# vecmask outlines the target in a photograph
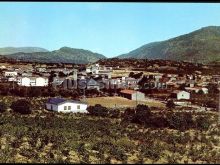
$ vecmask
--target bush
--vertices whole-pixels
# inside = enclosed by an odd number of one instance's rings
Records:
[[[167,118],[169,125],[170,128],[173,128],[183,131],[187,129],[195,127],[195,122],[194,122],[192,114],[187,112],[183,112],[179,113],[173,113],[168,115]]]
[[[7,106],[4,102],[0,102],[0,111],[1,113],[6,111],[7,107]]]
[[[12,102],[11,109],[15,111],[16,112],[18,112],[22,114],[30,114],[31,112],[30,102],[26,100],[22,99],[14,102]]]
[[[151,123],[150,122],[151,126],[158,128],[162,128],[170,126],[169,125],[169,124],[167,120],[168,119],[163,116],[153,116],[153,118],[152,116],[150,121]]]
[[[100,105],[101,104],[97,104],[94,106],[87,107],[89,108],[87,109],[90,114],[96,116],[107,117],[108,116],[108,112],[109,112],[107,108]]]
[[[205,102],[205,105],[208,107],[212,108],[216,108],[216,110],[218,106],[217,102],[213,101],[214,100],[209,100]]]
[[[38,97],[42,95],[42,89],[38,87],[32,87],[29,89],[29,93],[28,93],[30,97]]]
[[[129,108],[125,109],[125,110],[123,114],[123,120],[126,121],[130,121],[128,122],[132,121],[133,117],[135,113],[135,110],[130,108]]]
[[[175,107],[175,102],[174,104],[173,100],[168,100],[166,104],[166,107],[170,109],[176,108]]]
[[[149,123],[149,120],[151,116],[151,112],[148,106],[140,104],[138,104],[136,108],[136,110],[133,120],[133,122],[141,124],[144,124]]]
[[[205,116],[199,116],[197,117],[195,123],[196,121],[196,125],[197,129],[202,130],[208,130],[211,124],[211,121],[209,120],[210,119]]]
[[[109,111],[109,116],[113,118],[119,118],[120,116],[120,110],[116,109],[113,109]]]

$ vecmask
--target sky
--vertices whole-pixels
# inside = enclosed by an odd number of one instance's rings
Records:
[[[8,2],[0,2],[0,47],[22,47],[26,46],[41,47],[50,50],[57,50],[64,46],[75,48],[85,49],[105,55],[107,57],[112,57],[129,52],[147,43],[164,40],[191,32],[207,26],[220,26],[220,3],[139,3],[95,2]]]

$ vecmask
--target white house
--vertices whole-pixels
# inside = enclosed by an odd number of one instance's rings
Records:
[[[185,87],[186,90],[190,92],[194,92],[197,93],[201,90],[204,94],[208,94],[208,88],[204,87],[192,87],[194,88],[189,87]]]
[[[145,94],[141,92],[133,90],[123,89],[125,90],[122,90],[120,91],[120,95],[125,98],[132,100],[142,101],[145,100]]]
[[[86,113],[89,112],[85,109],[87,109],[87,105],[88,104],[77,101],[71,100],[67,100],[63,98],[51,98],[47,101],[46,105],[46,109],[59,112],[70,112],[77,113],[77,112],[82,113]]]
[[[44,77],[19,77],[17,80],[18,85],[23,86],[48,86],[48,78]]]
[[[5,77],[12,76],[17,76],[17,72],[13,71],[5,71],[4,73]]]
[[[176,98],[177,100],[186,99],[184,100],[189,100],[190,98],[190,93],[185,91],[177,90],[176,90],[171,93],[171,97]]]

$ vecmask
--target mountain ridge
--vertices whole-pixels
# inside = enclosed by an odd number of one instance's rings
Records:
[[[41,52],[48,52],[48,50],[44,48],[38,47],[4,47],[0,48],[0,54],[3,55],[7,55],[17,53],[24,52],[22,53],[26,53]]]
[[[217,60],[220,61],[220,26],[207,26],[209,27],[204,27],[195,31],[185,34],[172,38],[163,41],[159,41],[146,44],[125,54],[120,55],[115,58],[122,58],[153,59],[161,59],[178,61],[182,61],[203,63],[207,63],[212,62]]]
[[[24,61],[43,62],[48,62],[57,63],[61,62],[66,63],[76,63],[81,64],[98,61],[100,59],[106,58],[104,55],[87,50],[83,49],[79,49],[67,47],[61,47],[60,49],[47,52],[38,52],[28,53],[20,52],[12,54],[7,55],[7,57],[18,60]]]

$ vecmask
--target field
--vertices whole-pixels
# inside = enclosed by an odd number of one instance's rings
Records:
[[[94,98],[87,98],[87,103],[92,106],[94,106],[96,104],[101,104],[103,106],[111,108],[120,108],[131,107],[135,107],[136,105],[136,101],[134,100],[130,100],[125,98],[119,97],[98,97]],[[165,105],[159,101],[158,101],[151,99],[146,99],[146,101],[138,101],[138,104],[144,104],[149,106],[150,107],[165,107]]]
[[[201,130],[192,129],[184,131],[180,131],[175,129],[143,127],[141,125],[124,122],[119,118],[97,117],[84,114],[67,114],[44,111],[36,111],[32,112],[36,115],[22,115],[11,112],[5,112],[0,114],[0,156],[0,162],[3,163],[55,163],[140,163],[220,163],[220,146],[219,142],[220,128],[214,125],[205,131]],[[206,116],[209,117],[214,117],[216,122],[216,116]]]
[[[0,163],[85,163],[89,164],[93,163],[102,164],[106,163],[116,164],[123,163],[128,164],[133,163],[137,164],[150,163],[167,163],[171,164],[178,163],[220,163],[220,128],[217,124],[218,117],[217,112],[192,112],[193,117],[192,120],[198,122],[192,122],[188,116],[183,120],[177,114],[183,114],[184,110],[180,111],[167,120],[173,127],[159,125],[165,122],[157,116],[164,116],[169,117],[169,114],[174,112],[166,110],[163,104],[153,100],[149,100],[142,102],[150,107],[160,106],[163,111],[154,111],[152,118],[145,116],[141,116],[147,118],[154,124],[150,125],[145,125],[132,122],[129,118],[125,118],[124,111],[120,111],[121,115],[117,117],[107,116],[104,117],[87,114],[59,113],[45,110],[44,105],[47,98],[30,98],[32,109],[32,113],[27,115],[23,115],[14,112],[9,108],[6,112],[0,113]],[[100,104],[107,107],[112,107],[116,106],[119,111],[123,107],[136,107],[136,101],[132,101],[121,97],[99,97],[97,98],[86,98],[90,105]],[[12,102],[20,98],[18,97],[8,97],[1,97],[9,106]],[[196,126],[182,130],[182,125]]]

